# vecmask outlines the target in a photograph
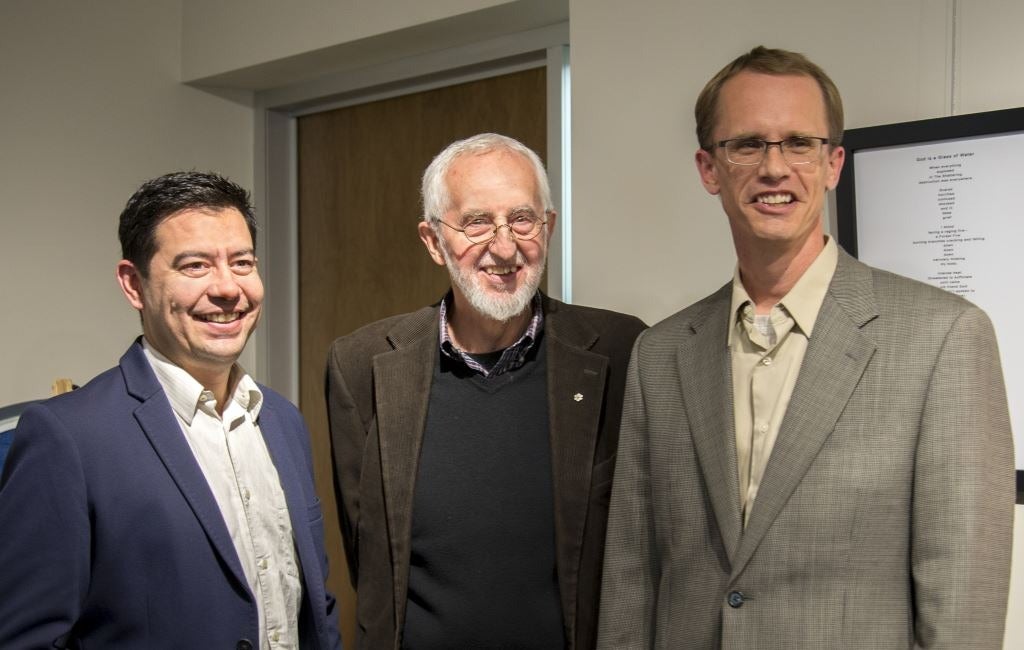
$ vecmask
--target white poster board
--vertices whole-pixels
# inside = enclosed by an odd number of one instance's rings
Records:
[[[1024,465],[1024,338],[1013,331],[1024,319],[1024,290],[1018,285],[1018,271],[1024,258],[1024,131],[1024,108],[1007,111],[850,131],[855,137],[848,139],[847,166],[853,166],[841,201],[839,196],[840,242],[867,264],[926,282],[963,296],[987,311],[995,327],[1000,349],[1015,441],[1018,484]],[[956,136],[958,131],[996,128],[986,115],[1015,118],[1016,130]],[[848,241],[855,232],[855,244]]]

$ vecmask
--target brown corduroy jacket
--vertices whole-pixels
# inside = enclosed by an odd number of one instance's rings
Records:
[[[336,486],[346,554],[357,597],[357,647],[376,650],[400,647],[407,598],[413,494],[433,372],[439,350],[439,315],[437,305],[373,323],[333,342],[328,358],[326,387]],[[564,304],[544,296],[544,344],[547,348],[548,409],[552,454],[557,569],[567,647],[585,649],[595,646],[608,503],[614,468],[626,371],[632,344],[645,325],[635,317],[604,310]]]

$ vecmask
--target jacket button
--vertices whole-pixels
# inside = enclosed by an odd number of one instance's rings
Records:
[[[247,639],[240,639],[236,644],[236,650],[253,650],[253,646],[252,642]]]
[[[742,592],[737,591],[733,591],[728,594],[727,601],[729,605],[733,608],[738,608],[742,606],[745,602],[745,598]]]

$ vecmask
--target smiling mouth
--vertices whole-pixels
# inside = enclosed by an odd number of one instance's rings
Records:
[[[484,272],[490,275],[504,275],[516,273],[517,268],[516,266],[488,266],[481,268]]]
[[[238,312],[222,313],[222,312],[206,314],[198,314],[193,317],[198,320],[208,322],[223,324],[231,323],[241,319],[249,312],[247,311],[236,311]]]
[[[767,205],[779,205],[788,204],[794,201],[795,197],[791,194],[787,192],[778,192],[774,193],[765,193],[756,196],[752,202],[761,203]]]

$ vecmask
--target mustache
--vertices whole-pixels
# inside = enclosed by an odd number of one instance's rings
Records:
[[[492,254],[489,249],[485,254],[476,264],[477,268],[489,266],[516,265],[517,266],[527,266],[528,262],[525,256],[522,252],[517,250],[515,255],[505,259],[500,259]]]

